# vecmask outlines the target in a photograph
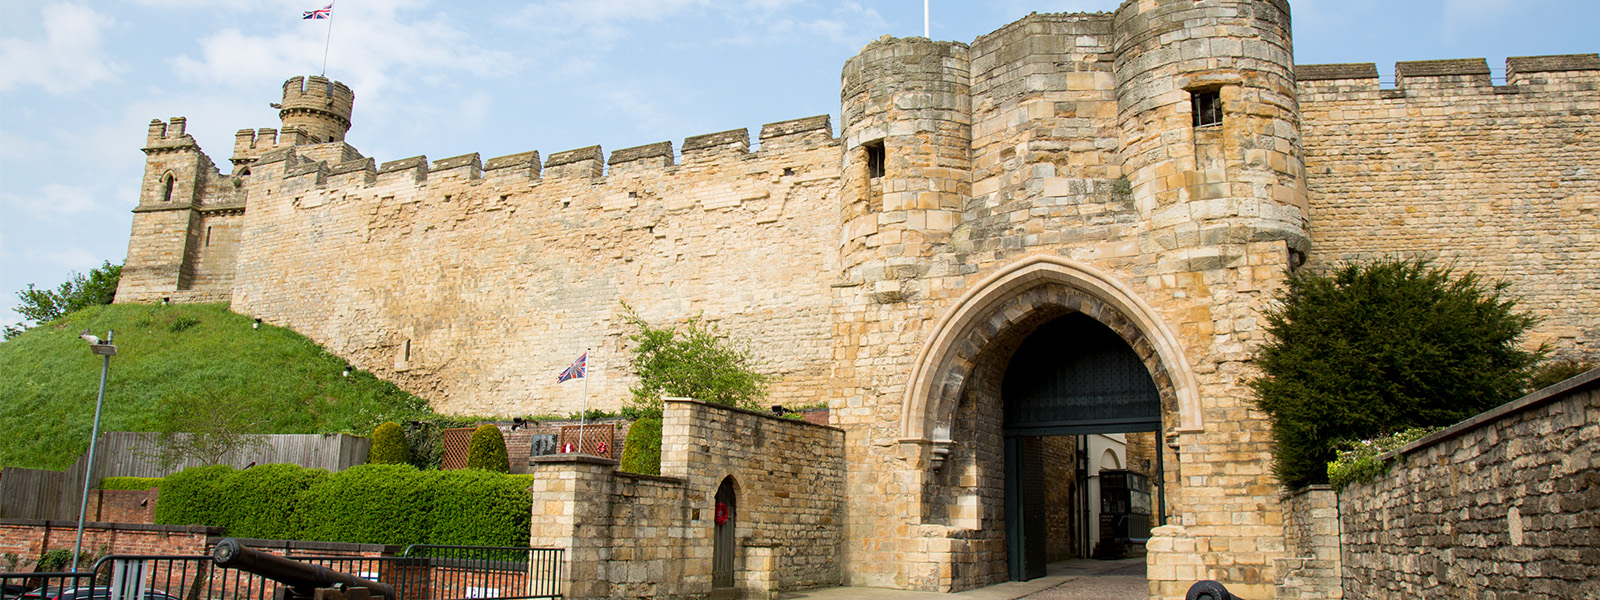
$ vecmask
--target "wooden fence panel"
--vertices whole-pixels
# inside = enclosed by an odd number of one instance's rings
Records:
[[[77,520],[88,456],[87,451],[65,472],[8,467],[0,472],[0,518]],[[370,439],[346,434],[261,435],[261,442],[223,456],[222,463],[241,468],[251,464],[287,463],[333,471],[338,471],[365,463],[370,449]],[[96,445],[96,458],[91,483],[96,486],[104,477],[161,477],[202,463],[192,458],[168,468],[162,468],[155,456],[156,443],[154,434],[133,432],[105,432]]]

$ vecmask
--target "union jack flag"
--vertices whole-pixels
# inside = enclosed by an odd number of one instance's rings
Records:
[[[333,2],[322,8],[310,11],[305,11],[303,14],[303,20],[323,19],[327,19],[331,18],[331,12],[333,8]]]
[[[584,353],[572,364],[558,375],[557,382],[562,383],[570,379],[583,378],[586,376],[586,363],[587,353]]]

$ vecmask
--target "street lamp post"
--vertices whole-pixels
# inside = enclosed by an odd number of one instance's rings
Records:
[[[77,571],[86,515],[88,493],[93,473],[98,433],[104,397],[110,357],[116,355],[116,347],[112,343],[114,332],[109,330],[103,343],[99,338],[93,335],[87,329],[79,337],[89,342],[92,354],[104,357],[92,431],[88,461],[84,475],[83,491],[80,502],[80,512],[72,558],[73,569]]]

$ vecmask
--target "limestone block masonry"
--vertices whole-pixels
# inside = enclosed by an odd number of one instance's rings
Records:
[[[286,81],[277,127],[239,130],[228,175],[201,151],[179,118],[149,125],[147,164],[118,302],[231,301],[233,310],[300,331],[357,366],[394,381],[446,412],[511,415],[576,412],[579,394],[555,384],[553,374],[589,347],[591,407],[617,409],[629,393],[622,300],[655,324],[701,317],[750,347],[774,380],[771,403],[828,405],[831,425],[845,430],[840,580],[852,585],[957,591],[1007,580],[1002,379],[1024,339],[1056,318],[1080,313],[1111,330],[1139,357],[1159,395],[1161,428],[1155,450],[1165,511],[1152,573],[1219,580],[1244,597],[1270,597],[1306,552],[1286,547],[1283,492],[1270,473],[1270,425],[1246,387],[1264,334],[1261,313],[1292,269],[1388,255],[1430,256],[1507,281],[1522,305],[1543,319],[1530,343],[1548,342],[1563,356],[1600,360],[1600,135],[1600,59],[1595,54],[1510,59],[1506,85],[1494,85],[1483,59],[1400,63],[1397,88],[1380,89],[1374,65],[1294,65],[1287,0],[1127,0],[1113,13],[1032,14],[969,43],[886,37],[871,42],[842,66],[840,124],[819,116],[713,133],[604,153],[598,145],[552,153],[379,160],[358,153],[345,134],[360,134],[352,89],[316,76]],[[615,484],[652,499],[663,482],[642,479]],[[1160,597],[1181,596],[1181,580],[1153,582]],[[770,550],[763,558],[784,570],[789,556]]]

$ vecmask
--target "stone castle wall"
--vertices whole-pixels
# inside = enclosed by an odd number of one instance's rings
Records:
[[[1372,481],[1350,485],[1338,493],[1341,536],[1344,597],[1376,600],[1424,597],[1511,597],[1573,600],[1600,596],[1600,519],[1600,455],[1595,452],[1600,435],[1600,371],[1595,370],[1479,415],[1401,448],[1390,471]]]
[[[252,163],[242,187],[251,204],[241,226],[232,308],[305,333],[344,358],[427,398],[443,411],[476,414],[544,414],[577,411],[582,381],[559,387],[553,375],[589,348],[589,407],[616,410],[629,393],[624,338],[634,330],[622,320],[625,301],[653,324],[670,324],[698,315],[735,339],[750,341],[763,370],[779,376],[772,389],[773,401],[795,404],[825,401],[831,355],[827,273],[835,262],[837,151],[826,117],[768,125],[759,151],[748,152],[744,130],[688,139],[678,164],[668,143],[613,152],[603,176],[598,147],[551,155],[541,172],[536,153],[481,162],[475,154],[430,163],[422,157],[377,165],[334,142],[271,152]],[[320,153],[349,160],[314,162]]]
[[[1388,256],[1436,258],[1437,263],[1507,281],[1521,307],[1544,319],[1528,343],[1549,343],[1561,357],[1595,359],[1600,353],[1600,234],[1600,70],[1600,57],[1589,55],[1508,58],[1506,85],[1494,85],[1484,59],[1398,63],[1397,88],[1382,88],[1373,64],[1303,66],[1297,71],[1313,208],[1310,223],[1314,244],[1311,260],[1317,267]]]

